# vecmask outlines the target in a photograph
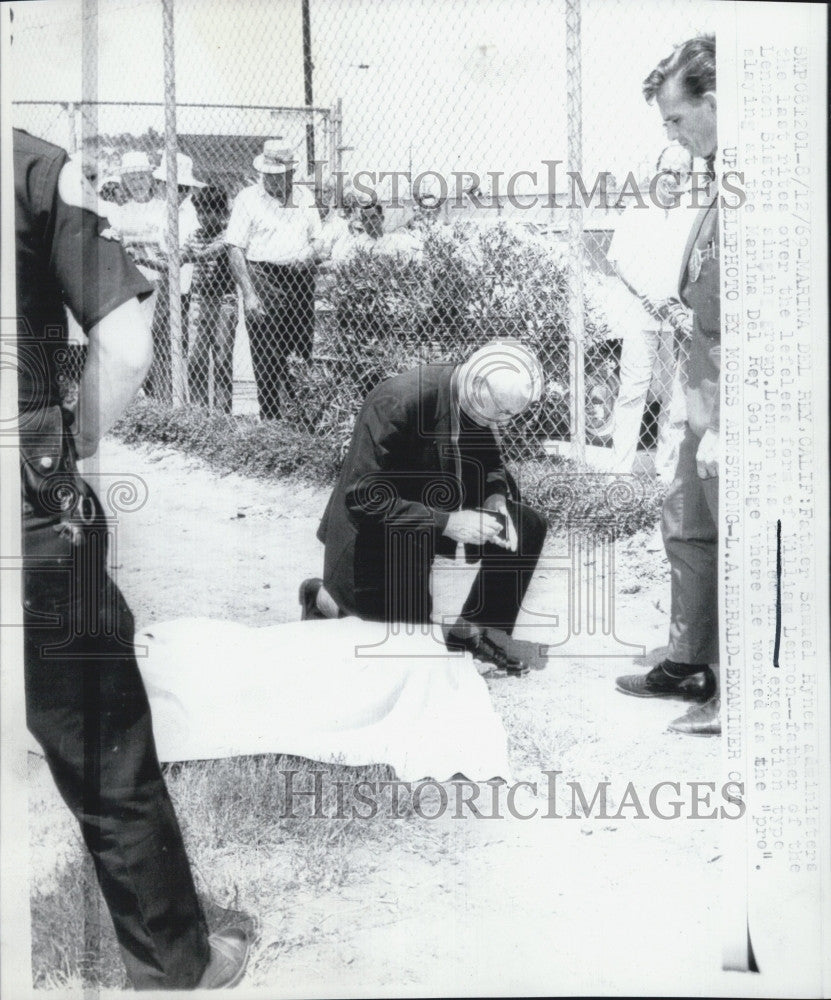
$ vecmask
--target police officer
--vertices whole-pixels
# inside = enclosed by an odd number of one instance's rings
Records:
[[[137,989],[209,988],[235,985],[243,975],[250,947],[249,932],[241,925],[209,936],[176,819],[157,761],[148,702],[133,651],[133,619],[125,600],[106,572],[107,525],[99,498],[77,472],[75,459],[89,456],[139,388],[151,361],[149,318],[141,303],[153,290],[117,242],[103,236],[109,224],[96,213],[96,197],[79,167],[63,150],[16,129],[14,136],[20,432],[23,540],[24,652],[27,724],[41,746],[60,793],[80,823],[112,919],[130,980]],[[61,406],[56,366],[67,339],[64,301],[88,335],[89,347],[74,414]]]
[[[717,579],[720,352],[720,298],[718,199],[713,189],[693,224],[682,261],[679,298],[693,312],[693,327],[684,377],[687,422],[674,478],[664,502],[661,524],[671,571],[669,657],[646,674],[617,678],[617,688],[624,693],[641,697],[671,697],[703,702],[669,725],[670,730],[689,735],[718,735],[721,731],[718,680],[710,666],[718,663]],[[701,35],[684,43],[658,65],[643,83],[646,101],[656,100],[670,139],[707,161],[711,179],[717,144],[715,37]]]

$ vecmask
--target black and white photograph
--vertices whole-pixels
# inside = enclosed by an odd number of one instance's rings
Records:
[[[831,650],[829,646],[827,12],[825,4],[693,0],[2,0],[0,369],[0,994],[11,999],[212,990],[238,998],[587,996],[822,997],[831,993]]]

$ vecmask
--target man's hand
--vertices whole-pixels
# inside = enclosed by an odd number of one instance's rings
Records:
[[[702,479],[718,477],[719,443],[719,432],[708,429],[701,438],[697,451],[696,459],[698,476]]]
[[[506,548],[508,544],[498,538],[501,531],[501,524],[498,519],[480,511],[474,510],[461,510],[450,514],[444,531],[445,535],[457,542],[474,545],[481,545],[489,542]]]
[[[252,291],[244,295],[243,300],[244,310],[246,315],[250,315],[255,318],[260,318],[264,316],[264,308],[261,300],[255,292]]]
[[[494,543],[500,545],[510,551],[517,551],[518,543],[518,538],[515,526],[508,510],[506,499],[502,494],[493,494],[484,501],[483,507],[488,510],[492,510],[504,516],[506,520],[506,540],[498,540]]]

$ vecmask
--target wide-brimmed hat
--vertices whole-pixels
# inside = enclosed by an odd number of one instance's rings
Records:
[[[256,156],[253,161],[254,168],[260,173],[279,174],[293,171],[297,162],[292,149],[280,145],[279,140],[265,140],[262,153]]]
[[[132,150],[124,153],[121,158],[120,171],[121,176],[132,173],[151,173],[153,169],[147,154],[145,152]]]
[[[192,158],[182,153],[177,153],[177,185],[198,188],[202,188],[206,185],[193,176],[193,163]],[[167,165],[166,154],[164,154],[159,167],[153,173],[153,177],[158,180],[163,181],[167,181]]]

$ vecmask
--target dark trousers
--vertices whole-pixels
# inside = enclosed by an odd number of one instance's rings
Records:
[[[718,534],[718,478],[702,479],[697,476],[696,455],[700,438],[687,427],[680,449],[675,477],[665,497],[662,513],[662,533],[671,571],[671,601],[668,657],[676,662],[703,665],[718,663],[718,595],[717,572]]]
[[[305,360],[311,359],[314,330],[314,302],[315,272],[312,266],[286,266],[249,262],[249,269],[255,290],[263,305],[264,314],[259,318],[246,313],[246,323],[261,415],[262,419],[273,419],[280,415],[280,397],[282,392],[289,398],[295,398],[288,368],[290,354],[296,354]]]
[[[235,292],[220,296],[200,292],[192,294],[188,314],[188,370],[191,401],[206,408],[210,401],[210,390],[213,389],[213,405],[216,410],[228,414],[232,413],[233,377],[233,355],[237,318],[237,298]],[[212,361],[213,365],[212,384],[210,370]]]
[[[432,610],[429,582],[434,553],[432,532],[397,527],[387,534],[386,544],[376,554],[377,558],[364,561],[356,552],[355,583],[356,607],[343,609],[367,620],[420,624],[430,622]],[[470,548],[469,558],[473,561],[481,558],[481,565],[461,612],[466,620],[476,625],[496,627],[512,633],[523,600],[538,562],[548,527],[543,517],[527,505],[508,500],[508,509],[517,528],[518,549],[512,552],[491,544]]]
[[[42,500],[30,489],[24,492],[23,516],[25,684],[28,727],[41,746],[60,793],[79,823],[112,919],[130,980],[137,989],[192,988],[198,981],[210,957],[205,918],[197,897],[179,826],[157,760],[148,702],[133,650],[134,619],[122,595],[105,571],[108,529],[100,505],[91,490],[79,506],[84,519],[61,517],[43,508]]]

